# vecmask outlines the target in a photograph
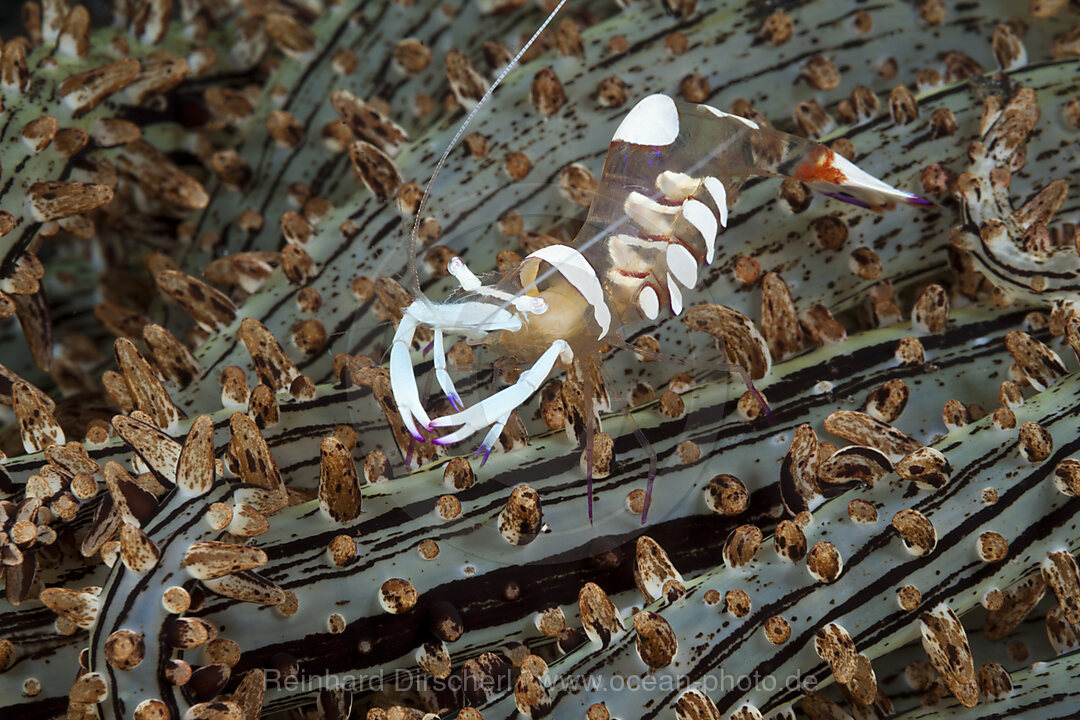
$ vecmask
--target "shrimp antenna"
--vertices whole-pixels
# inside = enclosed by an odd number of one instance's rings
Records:
[[[424,191],[417,209],[409,239],[409,274],[415,296],[430,304],[429,300],[421,289],[416,256],[417,239],[423,211],[435,180],[453,150],[476,115],[497,88],[548,26],[568,0],[560,0],[524,45],[501,71],[478,102],[470,111],[443,152]]]

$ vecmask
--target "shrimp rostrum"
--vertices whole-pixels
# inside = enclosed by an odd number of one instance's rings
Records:
[[[550,245],[530,254],[518,266],[486,285],[457,256],[447,266],[462,288],[450,302],[433,303],[421,297],[405,309],[390,350],[390,381],[401,418],[415,439],[425,441],[419,430],[452,429],[432,442],[442,445],[455,443],[489,427],[480,449],[486,458],[511,414],[539,388],[560,359],[565,363],[591,355],[616,338],[622,325],[656,318],[663,312],[682,313],[684,290],[695,287],[700,265],[713,262],[717,240],[728,222],[729,200],[749,177],[794,178],[831,197],[879,212],[900,203],[927,205],[927,200],[887,185],[821,144],[769,128],[705,105],[680,103],[663,94],[643,98],[621,122],[609,147],[598,188],[587,219],[571,245]],[[445,366],[444,333],[454,333],[525,366],[516,382],[466,409]],[[456,413],[431,419],[421,402],[409,354],[415,330],[423,325],[433,332],[434,371],[439,384]]]

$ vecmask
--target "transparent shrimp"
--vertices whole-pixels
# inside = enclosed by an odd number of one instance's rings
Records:
[[[712,263],[719,234],[728,223],[728,202],[749,177],[796,178],[825,195],[872,210],[887,210],[899,202],[918,205],[931,204],[918,196],[891,188],[819,143],[771,129],[704,105],[679,103],[666,96],[654,95],[641,100],[621,124],[609,148],[598,189],[586,221],[572,244],[602,285],[604,302],[614,319],[603,335],[596,333],[598,343],[623,324],[657,316],[661,306],[667,305],[676,316],[682,312],[682,290],[695,287],[699,265]],[[600,325],[576,326],[561,316],[530,319],[527,336],[534,347],[561,336],[577,349]],[[498,286],[515,295],[535,282],[535,260],[528,259]],[[597,303],[597,321],[606,316]],[[557,263],[552,268],[566,276]]]
[[[458,443],[483,428],[490,428],[478,452],[488,456],[510,414],[538,389],[558,362],[581,361],[586,379],[604,344],[617,338],[623,325],[657,318],[664,307],[679,316],[683,308],[683,292],[696,286],[700,265],[713,262],[717,242],[728,222],[729,200],[749,177],[794,178],[831,197],[879,212],[899,204],[930,205],[929,201],[885,184],[819,143],[768,128],[708,106],[679,103],[662,94],[643,98],[628,114],[615,133],[588,217],[572,244],[550,246],[534,252],[492,284],[485,285],[456,257],[448,267],[464,291],[451,302],[427,305],[418,301],[405,310],[391,349],[391,383],[406,427],[422,442],[417,423],[428,429],[453,428],[450,433],[434,440],[438,444]],[[458,333],[528,367],[516,383],[461,411],[431,420],[421,406],[408,354],[413,332],[419,326],[431,327],[438,339],[436,355],[441,353],[443,331]],[[437,379],[452,405],[462,406],[442,359],[436,356]],[[586,407],[586,466],[591,469],[592,407]],[[589,472],[589,515],[592,520],[591,476]],[[746,370],[730,367],[748,382]],[[591,388],[585,387],[586,404],[591,403]]]

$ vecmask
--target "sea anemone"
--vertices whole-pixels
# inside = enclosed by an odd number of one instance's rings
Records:
[[[637,98],[660,91],[817,139],[891,184],[934,198],[934,207],[875,214],[812,196],[798,181],[746,183],[714,260],[680,315],[638,327],[604,358],[600,382],[607,412],[594,454],[595,523],[586,520],[581,377],[557,375],[511,420],[486,465],[410,440],[398,415],[382,356],[407,303],[408,231],[436,162],[465,115],[550,9],[512,0],[293,1],[117,0],[109,12],[48,0],[24,5],[21,30],[3,16],[0,208],[0,402],[10,407],[0,441],[0,553],[6,597],[0,616],[0,702],[25,717],[245,720],[283,712],[326,718],[676,718],[1072,717],[1080,713],[1080,533],[1080,237],[1066,179],[1077,166],[1080,95],[1077,13],[1064,2],[996,3],[912,3],[570,2],[481,110],[440,173],[418,225],[421,283],[431,297],[447,297],[446,260],[460,254],[479,272],[508,268],[542,244],[569,241],[588,207],[614,127]],[[467,403],[516,373],[464,343],[448,353]],[[752,395],[714,368],[718,359],[742,362],[770,404],[771,422]],[[645,482],[655,465],[656,485],[647,523],[641,524]],[[422,373],[425,336],[413,356]],[[652,361],[658,351],[687,364]]]

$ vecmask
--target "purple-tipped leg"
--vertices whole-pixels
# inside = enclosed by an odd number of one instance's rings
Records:
[[[493,446],[489,446],[483,443],[476,451],[473,456],[474,459],[482,454],[483,454],[483,458],[480,464],[482,468],[486,463],[493,449]]]
[[[872,206],[868,203],[845,193],[839,192],[833,192],[822,192],[823,195],[865,209],[872,209]]]

